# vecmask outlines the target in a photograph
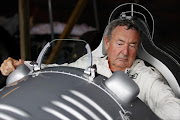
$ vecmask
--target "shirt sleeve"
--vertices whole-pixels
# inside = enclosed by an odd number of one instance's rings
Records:
[[[150,69],[152,68],[148,68],[148,69],[143,71],[141,75],[140,73],[139,79],[140,95],[139,95],[142,100],[150,107],[152,111],[154,111],[156,115],[157,115],[164,120],[180,120],[180,99],[176,98],[174,93],[173,93],[171,88],[165,83],[162,76],[155,70]]]
[[[166,120],[180,120],[180,99],[176,98],[170,87],[166,84],[165,84],[159,80],[158,79],[153,83],[150,93],[150,98],[148,103],[152,106],[154,106],[154,112],[160,117]]]

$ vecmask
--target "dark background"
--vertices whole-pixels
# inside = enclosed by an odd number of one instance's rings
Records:
[[[160,36],[162,41],[167,40],[178,39],[179,37],[178,38],[180,31],[179,29],[180,25],[180,6],[179,8],[180,3],[179,0],[96,0],[98,13],[98,18],[100,27],[100,31],[103,31],[105,27],[107,24],[108,18],[113,9],[119,5],[123,3],[130,2],[136,2],[144,6],[149,9],[149,11],[153,14],[155,21],[155,31],[156,35]],[[79,0],[52,0],[53,18],[54,21],[58,21],[66,23],[78,1]],[[34,24],[43,23],[48,23],[49,21],[48,6],[48,0],[30,0],[30,15],[35,17],[34,18]],[[18,14],[18,0],[12,0],[14,1],[7,0],[5,0],[1,2],[0,7],[0,16],[9,17],[13,17],[17,12]],[[93,4],[93,0],[89,0],[89,1],[82,14],[79,20],[78,19],[78,24],[85,23],[96,28],[95,23]],[[1,39],[1,42],[6,40]]]
[[[154,41],[156,45],[167,51],[171,54],[174,54],[175,58],[179,61],[180,53],[179,37],[180,31],[180,4],[179,0],[96,0],[98,13],[99,27],[96,37],[99,39],[95,39],[101,41],[101,36],[103,31],[107,24],[108,18],[113,9],[119,5],[123,3],[130,2],[135,2],[145,6],[152,14],[155,20],[155,32]],[[19,36],[19,30],[17,25],[17,30],[12,35],[1,26],[0,25],[0,52],[1,57],[0,64],[9,56],[10,56],[16,59],[20,59]],[[53,20],[62,22],[66,23],[78,1],[79,0],[52,0]],[[49,23],[48,4],[48,0],[30,0],[30,16],[34,15],[34,20],[33,24],[45,23]],[[18,14],[18,0],[2,0],[0,6],[0,16],[8,18],[12,17],[16,14]],[[89,0],[87,5],[82,13],[80,18],[77,23],[78,24],[86,23],[87,25],[92,26],[96,28],[95,20],[94,16],[93,1]],[[50,35],[43,35],[41,36],[31,36],[31,41],[38,41],[39,39],[43,39],[46,41],[50,40]],[[175,44],[176,50],[172,52],[173,51],[163,48],[168,44],[172,42]],[[36,53],[33,49],[34,46],[32,46],[32,54],[32,59],[35,59],[38,53]],[[6,79],[1,75],[0,76],[2,79]],[[56,35],[57,38],[60,35]],[[42,41],[38,44],[42,43]]]

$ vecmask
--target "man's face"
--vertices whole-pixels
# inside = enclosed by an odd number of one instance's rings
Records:
[[[127,29],[127,27],[125,26],[118,26],[113,30],[112,34],[111,39],[109,42],[106,35],[105,40],[105,47],[107,51],[108,57],[109,66],[111,70],[115,72],[115,71],[122,70],[120,71],[125,71],[126,68],[130,68],[134,61],[135,60],[138,47],[140,38],[138,31],[134,29]]]

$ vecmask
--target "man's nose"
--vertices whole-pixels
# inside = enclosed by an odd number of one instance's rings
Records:
[[[122,52],[124,55],[128,55],[129,53],[128,45],[125,45],[122,51]]]

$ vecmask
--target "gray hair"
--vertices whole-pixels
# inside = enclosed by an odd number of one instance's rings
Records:
[[[136,25],[135,25],[133,20],[124,19],[118,20],[120,19],[116,20],[115,20],[110,23],[107,28],[107,37],[109,42],[111,39],[113,30],[118,26],[127,26],[127,31],[129,29],[133,29],[137,30],[140,35],[140,31]]]

